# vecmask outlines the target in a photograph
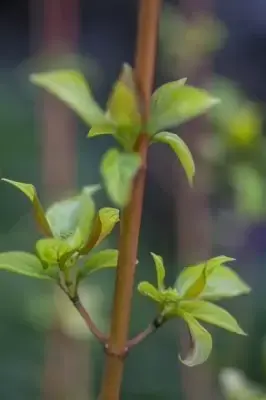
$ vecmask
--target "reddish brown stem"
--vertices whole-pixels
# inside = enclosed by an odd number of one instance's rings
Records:
[[[149,336],[156,331],[156,327],[154,325],[150,324],[146,329],[138,334],[133,338],[128,341],[126,346],[128,350],[129,350],[134,347],[140,343]]]
[[[84,320],[87,326],[91,332],[97,339],[100,343],[106,344],[106,343],[108,339],[107,335],[106,335],[99,330],[91,318],[89,314],[80,301],[79,297],[77,296],[76,298],[72,299],[70,297],[70,299],[72,303],[79,313]]]
[[[118,400],[119,398],[124,366],[124,357],[115,357],[115,354],[123,354],[124,349],[126,348],[130,316],[134,277],[142,210],[143,195],[145,182],[147,152],[149,143],[149,139],[146,132],[142,132],[136,145],[136,151],[141,155],[142,163],[142,167],[138,173],[133,184],[131,199],[127,207],[123,210],[121,221],[121,230],[119,248],[119,254],[113,308],[111,322],[111,330],[106,357],[106,363],[103,378],[100,397],[101,400]],[[135,77],[140,92],[141,98],[143,117],[143,127],[149,116],[150,103],[154,74],[157,34],[161,0],[140,0],[136,57]]]

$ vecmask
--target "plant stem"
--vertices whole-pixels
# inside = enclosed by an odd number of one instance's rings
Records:
[[[100,343],[106,344],[108,337],[99,330],[82,304],[78,296],[74,297],[76,298],[70,298],[70,299],[72,303],[79,313],[84,320],[87,326],[93,335],[97,338]]]
[[[139,171],[134,181],[132,191],[131,199],[128,205],[123,211],[121,219],[121,228],[119,248],[119,254],[116,279],[113,309],[112,313],[110,337],[106,354],[106,363],[103,378],[100,397],[101,400],[118,400],[121,386],[124,366],[124,357],[116,356],[125,354],[129,325],[134,279],[135,267],[137,255],[142,209],[143,197],[146,173],[147,153],[149,143],[149,139],[146,132],[142,132],[136,144],[135,150],[141,155],[142,161],[142,167]],[[161,0],[140,0],[136,57],[135,79],[138,86],[141,98],[143,125],[144,127],[149,115],[150,101],[153,83],[156,48],[158,24],[160,10]]]

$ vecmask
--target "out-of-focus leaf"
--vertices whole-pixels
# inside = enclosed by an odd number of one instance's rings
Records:
[[[165,270],[162,257],[153,253],[151,253],[152,256],[156,267],[157,281],[158,288],[160,291],[165,289],[164,288]]]
[[[38,226],[44,234],[48,236],[52,236],[53,235],[49,223],[46,218],[44,211],[37,194],[35,187],[31,184],[24,183],[2,178],[2,180],[14,186],[24,193],[30,200],[32,202],[34,214],[35,219],[38,225]]]
[[[39,259],[34,255],[29,253],[23,252],[16,251],[10,252],[0,253],[0,270],[4,270],[22,275],[24,275],[35,278],[44,279],[56,279],[57,274],[55,269],[51,268],[44,270],[42,264]]]
[[[239,164],[234,167],[230,177],[231,177],[231,183],[235,190],[235,198],[236,208],[239,213],[245,216],[249,216],[255,219],[261,218],[265,211],[265,198],[263,176],[261,176],[257,170],[251,166],[243,164]]]
[[[164,143],[170,146],[170,148],[174,151],[178,158],[181,164],[184,169],[190,185],[192,185],[193,178],[195,174],[195,167],[192,155],[188,147],[184,141],[180,137],[173,133],[169,132],[161,132],[152,137],[153,142],[159,142]]]
[[[209,332],[201,325],[199,323],[194,317],[187,313],[182,313],[181,315],[188,325],[192,341],[192,348],[190,352],[184,360],[179,356],[181,362],[190,367],[192,367],[204,363],[208,358],[211,352],[212,348],[212,338]]]
[[[206,285],[207,280],[216,268],[227,262],[234,261],[234,259],[226,256],[218,256],[198,265],[186,267],[180,274],[178,278],[176,283],[176,287],[181,296],[182,297],[191,298],[199,296],[202,291]]]
[[[92,273],[105,268],[113,268],[117,266],[118,258],[118,250],[112,249],[105,249],[95,254],[90,256],[90,257],[84,264],[79,271],[78,275],[78,279],[81,279],[87,276]]]
[[[43,88],[54,95],[66,104],[82,118],[84,122],[91,126],[107,124],[108,121],[104,113],[94,99],[84,76],[77,70],[56,70],[56,71],[32,74],[30,77],[30,81],[34,84]]]
[[[164,87],[162,96],[160,99],[159,92],[160,88],[158,89],[157,96],[157,101],[153,102],[151,108],[151,117],[148,125],[149,132],[153,134],[161,130],[177,126],[204,113],[219,102],[219,100],[211,96],[207,91],[186,85],[174,83],[168,83],[168,87]]]
[[[150,298],[156,302],[161,302],[161,298],[160,293],[151,283],[145,281],[138,283],[138,291],[143,295]]]
[[[120,207],[124,207],[128,202],[131,194],[132,182],[141,164],[141,159],[139,155],[135,153],[123,153],[118,151],[118,150],[114,148],[107,151],[104,156],[101,163],[101,174],[103,178],[107,192],[111,199],[116,205]]]
[[[245,333],[238,324],[234,317],[230,314],[224,309],[216,305],[205,301],[200,300],[196,301],[184,301],[180,302],[180,309],[185,312],[191,315],[195,318],[203,321],[217,326],[225,329],[234,333],[242,335],[246,335]]]

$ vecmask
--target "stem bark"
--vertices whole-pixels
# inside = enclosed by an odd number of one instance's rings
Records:
[[[127,341],[129,326],[134,279],[135,267],[137,256],[142,210],[143,197],[146,173],[147,155],[149,143],[149,138],[145,131],[141,133],[136,144],[135,151],[141,155],[142,165],[134,181],[132,191],[131,199],[129,203],[122,213],[121,222],[121,228],[119,246],[119,256],[117,270],[111,325],[110,337],[106,354],[106,359],[100,396],[100,400],[119,400],[124,367],[124,357]],[[150,103],[154,76],[158,23],[160,11],[161,0],[140,0],[135,68],[135,78],[139,90],[142,109],[143,125],[144,127],[149,115]]]

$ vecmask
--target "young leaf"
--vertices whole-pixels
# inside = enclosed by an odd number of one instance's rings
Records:
[[[211,273],[217,268],[223,264],[227,262],[233,261],[234,259],[224,256],[218,256],[220,257],[215,257],[203,263],[193,266],[186,267],[180,274],[175,285],[178,291],[182,297],[191,298],[199,296],[204,289]]]
[[[46,239],[41,239],[37,241],[36,246],[36,251],[38,256],[43,263],[47,265],[53,265],[57,264],[61,266],[61,261],[63,258],[66,259],[74,251],[66,241],[61,239],[53,238]]]
[[[43,88],[54,95],[62,101],[78,114],[81,119],[90,126],[106,124],[108,121],[104,113],[94,99],[92,95],[89,87],[83,75],[78,70],[58,70],[56,71],[33,74],[30,77],[30,81],[34,84]]]
[[[185,143],[180,137],[173,133],[169,132],[161,132],[152,137],[152,142],[159,142],[164,143],[170,146],[170,147],[175,153],[184,169],[190,185],[192,185],[193,178],[195,174],[195,167],[192,155],[188,147]]]
[[[93,226],[94,219],[95,213],[95,204],[92,198],[92,195],[98,188],[94,186],[85,188],[83,190],[79,200],[78,218],[78,222],[77,227],[79,235],[80,234],[83,246],[85,246],[90,236]]]
[[[131,192],[132,182],[141,164],[141,159],[139,155],[135,153],[123,153],[114,148],[107,151],[104,156],[101,163],[101,173],[108,193],[110,197],[114,203],[121,207],[125,206],[128,202],[130,197]]]
[[[118,250],[112,249],[107,249],[99,252],[91,256],[85,263],[79,271],[78,274],[78,278],[79,280],[85,277],[93,272],[106,268],[115,267],[117,266],[118,258]]]
[[[187,85],[177,85],[175,81],[173,84],[169,83],[167,87],[164,87],[164,91],[163,95],[159,101],[153,102],[151,110],[151,118],[149,122],[149,132],[153,134],[161,130],[179,125],[204,113],[213,106],[217,104],[219,100],[212,97],[208,94],[208,92],[202,89],[198,89]],[[174,84],[175,87],[171,86]]]
[[[181,315],[188,325],[192,341],[192,348],[189,354],[184,360],[179,356],[180,361],[186,365],[192,367],[204,363],[208,358],[211,352],[212,348],[212,338],[209,332],[201,325],[199,323],[194,317],[187,313],[182,313]]]
[[[135,88],[132,71],[130,67],[125,63],[121,75],[119,79],[116,83],[114,87],[111,95],[108,101],[107,107],[110,114],[112,120],[114,120],[117,126],[124,127],[140,126],[141,120],[137,95]]]
[[[234,333],[242,335],[246,335],[245,333],[238,324],[234,317],[230,314],[224,309],[216,305],[209,302],[198,300],[200,301],[184,301],[180,302],[180,309],[185,312],[191,315],[195,318],[203,321],[217,326],[225,329]]]
[[[109,123],[111,124],[96,125],[92,126],[92,127],[89,131],[88,136],[89,138],[97,136],[111,134],[111,135],[115,135],[116,131],[116,127],[113,124]]]
[[[87,241],[91,230],[95,211],[95,207],[92,196],[99,189],[99,185],[93,185],[84,188],[81,194],[72,198],[54,203],[51,207],[49,207],[46,213],[46,217],[52,229],[54,236],[58,238],[68,239],[69,243],[75,247],[81,246],[83,242]]]
[[[168,106],[170,107],[172,103],[172,98],[175,93],[180,87],[185,85],[187,78],[182,79],[164,84],[155,90],[156,91],[152,94],[151,101],[151,110],[152,114],[156,115],[162,108],[166,108]]]
[[[76,228],[78,221],[79,200],[79,196],[75,196],[75,197],[57,202],[56,202],[49,207],[46,212],[46,217],[51,227],[54,237],[61,238],[67,238],[71,236],[74,232]]]
[[[238,275],[235,271],[228,267],[220,266],[214,269],[208,278],[207,284],[202,292],[200,296],[201,299],[212,300],[218,300],[224,298],[233,297],[250,293],[251,289]]]
[[[90,237],[86,245],[80,253],[85,254],[104,240],[112,231],[115,226],[119,220],[119,210],[114,208],[104,208],[100,209],[96,218],[94,222]]]
[[[138,284],[138,291],[143,295],[150,298],[154,301],[160,303],[161,301],[161,296],[159,291],[151,284],[149,282],[143,281]]]
[[[46,270],[44,270],[41,262],[35,255],[29,253],[16,251],[14,252],[10,252],[0,253],[0,269],[19,274],[24,275],[35,278],[44,279],[56,279],[57,273],[55,269],[49,268]]]
[[[165,286],[164,285],[165,274],[165,270],[162,257],[153,253],[151,253],[152,256],[156,267],[157,279],[157,283],[159,291],[160,291],[164,290]]]
[[[34,186],[30,184],[19,182],[3,178],[2,177],[2,181],[4,181],[14,186],[24,193],[30,200],[32,202],[33,206],[34,216],[39,228],[40,228],[43,233],[48,236],[53,236],[53,234],[50,226],[48,221],[47,220],[42,206],[39,200],[36,190]]]

